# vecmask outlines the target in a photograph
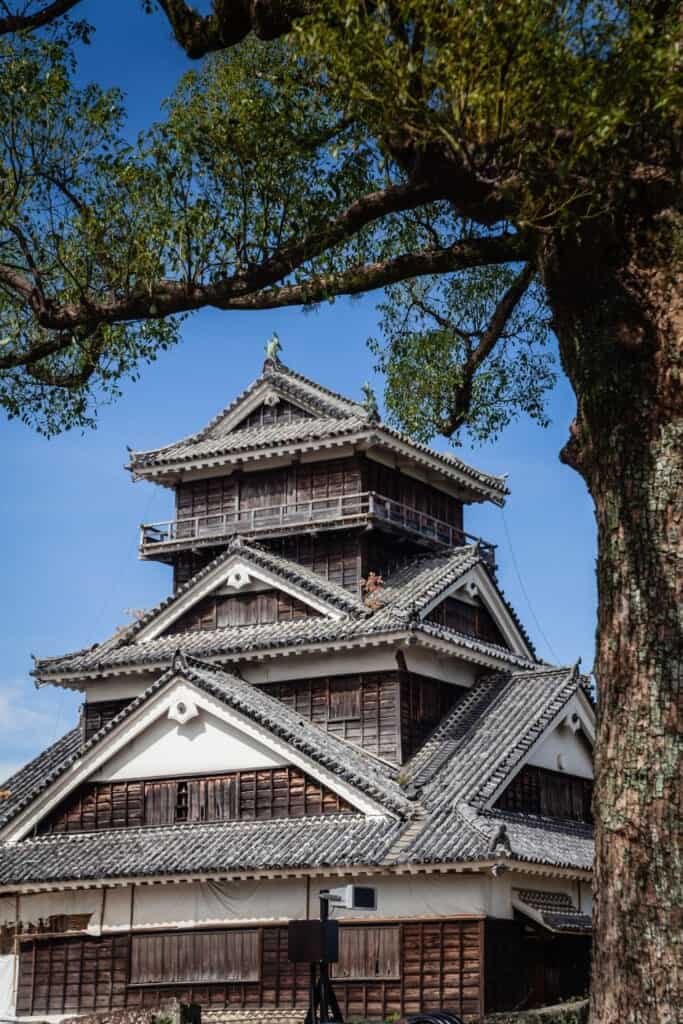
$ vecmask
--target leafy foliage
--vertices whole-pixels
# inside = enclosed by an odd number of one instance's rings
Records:
[[[542,289],[536,281],[529,290],[526,301],[513,311],[493,351],[473,378],[469,405],[454,435],[449,423],[454,395],[466,385],[463,370],[487,329],[504,289],[512,284],[515,274],[511,267],[492,268],[484,267],[444,276],[404,282],[387,289],[387,300],[380,304],[382,340],[372,338],[369,345],[378,358],[376,367],[386,375],[386,404],[391,421],[427,443],[435,434],[445,433],[459,444],[463,433],[480,442],[496,437],[513,419],[524,413],[544,426],[547,422],[544,410],[545,395],[555,384],[554,358],[549,348],[549,330]]]
[[[66,22],[49,36],[2,36],[0,73],[0,405],[46,432],[94,423],[97,403],[116,397],[123,379],[178,339],[181,318],[202,307],[253,309],[317,302],[388,287],[381,309],[384,343],[373,346],[388,380],[388,404],[395,420],[425,436],[437,429],[449,435],[463,425],[480,440],[523,412],[543,422],[543,396],[553,381],[540,283],[515,283],[512,267],[540,265],[547,240],[600,223],[618,234],[627,211],[670,185],[680,150],[681,63],[675,5],[527,0],[498,4],[483,0],[334,0],[321,4],[259,4],[260,34],[280,39],[266,44],[247,37],[248,23],[235,30],[240,45],[229,47],[232,4],[215,0],[206,19],[180,0],[158,4],[189,53],[221,50],[181,80],[160,121],[131,145],[125,141],[123,99],[116,91],[72,86],[74,40],[87,40],[87,25]]]

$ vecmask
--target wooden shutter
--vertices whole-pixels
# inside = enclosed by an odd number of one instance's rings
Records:
[[[361,692],[359,679],[347,682],[335,683],[330,686],[328,716],[330,721],[339,720],[359,719],[361,715]]]
[[[339,960],[333,970],[333,976],[342,979],[396,979],[400,977],[400,926],[362,926],[341,926],[339,934]]]
[[[260,976],[260,935],[258,929],[236,929],[227,931],[185,932],[181,933],[133,935],[131,941],[130,985],[167,984],[205,982],[239,982],[258,981]]]

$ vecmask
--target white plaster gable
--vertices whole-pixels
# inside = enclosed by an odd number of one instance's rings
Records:
[[[481,604],[488,610],[512,652],[523,657],[533,659],[533,653],[488,574],[481,565],[475,565],[451,586],[422,608],[419,616],[424,620],[431,611],[449,597],[453,597],[471,604]]]
[[[532,749],[526,763],[555,771],[561,771],[567,774],[589,779],[593,779],[592,746],[592,725],[579,699],[574,696],[567,706],[562,718]]]
[[[136,635],[136,641],[141,642],[154,639],[162,634],[179,618],[206,597],[213,593],[227,594],[271,588],[284,592],[311,607],[320,614],[339,619],[343,613],[336,607],[293,583],[254,563],[243,553],[234,553],[164,609]]]
[[[116,781],[170,777],[184,775],[279,767],[289,763],[264,744],[197,706],[188,693],[181,688],[174,696],[166,715],[158,718],[101,768],[92,778],[99,781]],[[187,719],[183,709],[195,710]]]

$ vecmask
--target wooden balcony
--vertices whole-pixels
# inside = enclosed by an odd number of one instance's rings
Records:
[[[407,533],[431,544],[436,543],[445,547],[455,547],[479,541],[482,556],[495,567],[495,546],[466,533],[448,523],[382,495],[369,491],[350,495],[250,508],[142,525],[139,552],[142,559],[170,560],[173,553],[182,549],[219,546],[238,534],[260,538],[285,536],[293,533],[336,529],[370,524]]]

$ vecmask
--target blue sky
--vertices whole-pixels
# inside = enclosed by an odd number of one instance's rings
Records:
[[[0,457],[4,487],[0,511],[4,581],[0,595],[0,780],[75,724],[81,696],[49,686],[37,691],[30,676],[31,655],[57,655],[99,641],[128,619],[124,609],[149,607],[169,592],[170,568],[137,560],[138,524],[172,516],[172,493],[144,482],[133,485],[123,467],[127,447],[148,448],[167,443],[199,428],[260,372],[265,340],[277,329],[287,365],[357,399],[362,381],[370,378],[381,396],[382,381],[375,375],[365,339],[377,331],[376,296],[338,302],[307,315],[295,309],[254,313],[201,312],[184,324],[183,343],[143,370],[141,382],[126,385],[124,398],[101,413],[97,431],[45,440],[18,424],[0,421]],[[557,460],[575,409],[573,395],[563,379],[550,399],[551,426],[546,431],[525,420],[511,426],[499,440],[483,447],[460,449],[460,456],[485,470],[509,474],[510,497],[504,512],[492,506],[473,506],[465,511],[465,529],[498,544],[499,581],[527,627],[541,657],[560,663],[573,663],[581,655],[584,671],[593,664],[595,623],[595,532],[592,505],[581,479]],[[97,29],[92,45],[81,52],[80,76],[125,89],[133,133],[157,116],[159,104],[188,63],[174,46],[161,16],[145,17],[137,0],[114,4],[93,0],[82,7]]]

